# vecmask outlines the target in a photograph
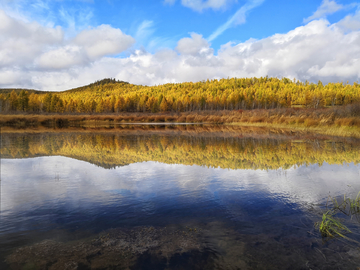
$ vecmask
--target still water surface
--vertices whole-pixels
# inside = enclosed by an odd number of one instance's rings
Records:
[[[187,132],[185,127],[181,132],[154,131],[64,132],[2,133],[0,240],[0,269],[345,269],[355,269],[360,266],[360,255],[357,243],[336,239],[325,241],[314,227],[314,223],[320,220],[328,197],[355,194],[360,190],[360,142],[353,140],[305,139],[283,136],[239,136],[239,132],[212,133],[201,130]],[[351,238],[360,242],[358,222],[353,221],[347,223],[353,232]]]

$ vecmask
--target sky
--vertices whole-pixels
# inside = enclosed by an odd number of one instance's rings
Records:
[[[0,88],[26,88],[53,91],[65,90],[85,85],[104,78],[114,78],[136,84],[151,85],[236,77],[286,77],[302,81],[319,82],[360,82],[360,1],[350,0],[129,0],[0,0]]]

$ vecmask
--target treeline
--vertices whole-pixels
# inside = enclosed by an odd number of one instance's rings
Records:
[[[360,84],[356,83],[351,85],[347,83],[330,83],[324,86],[319,80],[317,84],[292,80],[285,78],[281,79],[275,78],[263,77],[259,78],[236,78],[216,80],[210,80],[193,83],[192,82],[160,85],[151,87],[131,84],[113,79],[105,79],[83,87],[62,92],[53,93],[48,92],[41,94],[34,91],[29,92],[23,89],[19,92],[14,90],[10,93],[0,94],[0,112],[6,113],[17,112],[46,113],[109,113],[132,112],[181,112],[211,110],[269,109],[274,108],[304,107],[309,108],[317,108],[346,105],[360,102]]]
[[[16,158],[33,157],[41,155],[60,155],[86,161],[107,168],[112,168],[138,162],[151,161],[174,164],[194,165],[235,169],[286,169],[296,166],[315,164],[321,165],[325,162],[329,164],[338,164],[351,163],[358,164],[360,160],[359,152],[360,146],[358,142],[352,144],[340,142],[317,140],[303,142],[270,138],[259,139],[251,138],[227,137],[174,136],[160,135],[136,135],[80,133],[45,134],[6,134],[2,135],[2,143],[1,154],[3,158]]]

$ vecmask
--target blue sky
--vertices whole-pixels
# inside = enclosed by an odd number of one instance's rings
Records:
[[[163,0],[156,1],[142,0],[80,0],[76,1],[62,0],[0,0],[0,87],[23,87],[47,90],[62,90],[86,84],[105,77],[111,77],[137,84],[151,85],[170,82],[197,81],[207,79],[234,77],[274,76],[295,78],[301,80],[332,82],[343,81],[358,81],[360,77],[360,2],[348,0]]]

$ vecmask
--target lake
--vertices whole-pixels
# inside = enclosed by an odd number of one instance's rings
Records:
[[[360,265],[360,230],[357,215],[351,219],[339,213],[337,217],[352,231],[345,237],[324,238],[314,225],[328,209],[329,198],[356,197],[360,189],[360,140],[348,138],[333,138],[283,130],[236,127],[206,126],[125,126],[113,128],[33,129],[3,129],[1,134],[0,269],[357,269]]]

